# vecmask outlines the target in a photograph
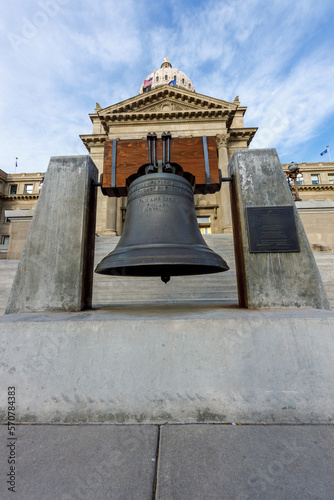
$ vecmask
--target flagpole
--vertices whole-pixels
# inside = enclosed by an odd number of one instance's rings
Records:
[[[331,158],[330,154],[329,145],[326,146],[328,151],[329,156],[329,160],[331,163]]]

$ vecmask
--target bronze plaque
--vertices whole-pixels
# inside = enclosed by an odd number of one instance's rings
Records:
[[[248,228],[249,246],[251,253],[291,252],[299,252],[300,249],[295,220],[294,211],[293,206],[278,206],[272,207],[247,207],[246,212]]]

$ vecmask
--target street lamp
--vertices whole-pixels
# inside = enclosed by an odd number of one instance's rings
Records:
[[[291,192],[292,190],[292,185],[294,189],[294,200],[297,201],[302,201],[300,197],[299,196],[298,186],[297,182],[302,182],[304,179],[299,169],[299,165],[292,161],[288,167],[287,178]]]

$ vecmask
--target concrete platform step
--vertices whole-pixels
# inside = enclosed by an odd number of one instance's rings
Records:
[[[231,268],[228,272],[215,274],[183,277],[173,277],[167,285],[163,284],[159,278],[112,277],[103,275],[94,274],[93,293],[93,305],[103,304],[130,303],[153,302],[158,303],[169,302],[206,301],[217,302],[230,300],[234,304],[237,300],[237,287],[234,256],[233,239],[232,234],[212,235],[205,236],[206,241],[210,248],[222,256]],[[0,260],[0,315],[4,311],[18,264],[17,260]],[[315,253],[314,255],[331,302],[334,307],[334,253],[324,254]],[[114,249],[120,238],[116,237],[96,237],[95,266],[109,253]]]
[[[102,286],[99,284],[94,287],[95,291],[100,291],[102,293],[110,288],[122,286],[122,293],[129,295],[137,294],[138,292],[143,293],[152,293],[152,287],[153,285],[155,290],[158,294],[160,292],[164,294],[177,293],[204,293],[208,287],[193,287],[192,292],[189,292],[190,284],[187,286],[177,286],[175,283],[173,287],[169,283],[165,285],[164,283],[160,282],[151,284],[152,286],[140,286],[140,284],[133,283],[133,286],[128,286],[111,281],[110,283],[107,283]],[[231,284],[226,286],[221,286],[209,287],[210,293],[222,293],[225,291],[229,293],[237,290],[237,287]],[[111,292],[115,295],[115,293],[111,288]]]

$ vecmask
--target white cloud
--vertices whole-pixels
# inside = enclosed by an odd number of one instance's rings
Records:
[[[261,127],[253,144],[263,147],[277,145],[288,151],[293,144],[300,143],[315,135],[326,118],[334,113],[331,86],[333,67],[326,57],[331,51],[332,38],[326,42],[319,36],[323,22],[333,11],[329,0],[320,0],[315,8],[312,0],[298,0],[292,4],[289,0],[221,0],[199,1],[173,0],[162,4],[135,0],[93,2],[89,0],[37,0],[30,2],[17,0],[0,14],[0,41],[6,50],[2,55],[0,89],[1,135],[3,143],[0,153],[0,168],[9,171],[17,155],[25,171],[45,170],[50,155],[86,153],[77,136],[92,131],[88,113],[94,110],[96,100],[104,107],[137,94],[143,79],[166,58],[190,77],[198,92],[231,101],[239,94],[242,106],[247,104],[246,125]]]
[[[334,64],[329,64],[326,57],[327,51],[323,50],[312,53],[302,60],[293,70],[273,95],[267,95],[266,100],[261,108],[258,98],[251,107],[260,111],[251,113],[253,119],[260,125],[260,129],[252,147],[282,146],[288,150],[294,145],[308,140],[318,133],[317,128],[329,115],[334,113],[334,95],[332,89],[332,84],[334,77]]]

